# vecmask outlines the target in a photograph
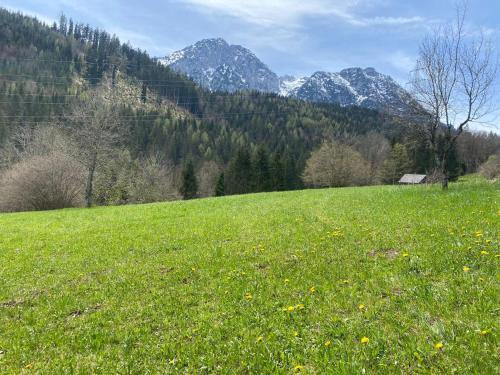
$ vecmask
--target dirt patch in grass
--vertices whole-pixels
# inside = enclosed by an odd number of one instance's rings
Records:
[[[86,308],[82,310],[80,309],[72,311],[69,315],[71,317],[75,318],[81,316],[85,314],[90,314],[95,312],[101,309],[102,307],[103,306],[99,304],[94,306]]]
[[[20,300],[10,300],[8,301],[0,302],[0,308],[14,308],[23,304],[24,304],[24,301]]]
[[[393,248],[383,248],[379,249],[374,249],[367,254],[371,257],[383,256],[389,259],[393,259],[395,258],[399,255],[400,251],[397,249]]]

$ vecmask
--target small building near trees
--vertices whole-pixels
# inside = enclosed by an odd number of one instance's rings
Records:
[[[415,174],[406,174],[397,182],[400,184],[421,184],[426,182],[427,180],[427,175]]]

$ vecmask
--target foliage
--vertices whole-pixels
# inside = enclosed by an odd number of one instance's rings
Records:
[[[198,190],[198,186],[193,163],[190,159],[182,172],[182,184],[180,189],[183,199],[187,200],[191,199],[196,198]]]
[[[485,163],[481,165],[480,172],[481,175],[488,179],[492,180],[497,178],[500,177],[500,155],[491,155]]]
[[[359,185],[367,184],[370,179],[369,165],[358,152],[354,151],[351,147],[338,143],[324,143],[317,151],[313,152],[310,158],[307,162],[303,178],[306,185],[313,187],[337,187]]]
[[[381,175],[383,183],[393,184],[397,183],[404,174],[410,173],[412,168],[408,154],[405,146],[401,144],[395,144],[392,149],[390,153],[388,158],[384,162],[383,167],[381,172],[382,176]]]

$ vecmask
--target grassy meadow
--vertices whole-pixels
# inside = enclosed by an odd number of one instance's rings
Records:
[[[493,374],[499,372],[499,273],[500,185],[469,179],[453,184],[446,193],[436,186],[399,187],[395,186],[315,190],[237,196],[170,203],[0,215],[0,374],[34,373],[47,374],[227,374],[306,373],[310,374],[391,373]]]

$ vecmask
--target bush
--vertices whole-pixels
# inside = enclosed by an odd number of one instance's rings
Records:
[[[314,187],[336,187],[360,185],[365,185],[369,183],[370,179],[370,167],[367,161],[357,152],[350,147],[339,143],[324,143],[319,149],[312,153],[306,164],[303,179],[306,185]]]
[[[47,210],[81,206],[83,201],[84,171],[81,165],[69,157],[61,154],[52,154],[44,156],[34,156],[18,162],[5,172],[1,180],[0,189],[0,211],[22,211]]]
[[[480,170],[480,174],[487,179],[488,179],[492,180],[497,178],[500,177],[500,156],[498,155],[491,155],[486,162],[481,165]]]

